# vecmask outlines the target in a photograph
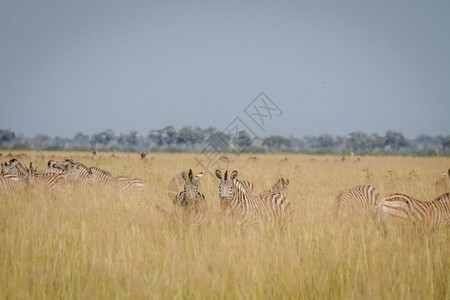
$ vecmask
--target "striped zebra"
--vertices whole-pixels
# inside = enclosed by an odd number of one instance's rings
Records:
[[[115,177],[109,172],[96,167],[91,167],[90,169],[92,182],[96,184],[103,185],[127,191],[144,191],[146,188],[146,183],[139,179],[131,179],[127,177],[123,176],[119,176]]]
[[[202,176],[203,176],[203,172],[201,172],[195,176],[190,168],[188,172],[182,171],[181,176],[185,180],[184,187],[183,191],[178,194],[174,200],[174,205],[180,207],[185,215],[189,218],[194,226],[200,224],[203,219],[203,214],[207,207],[207,203],[205,197],[198,189],[198,183]]]
[[[29,168],[24,166],[16,159],[12,159],[9,164],[2,164],[2,170],[7,173],[12,174],[18,177],[23,182],[29,185],[36,187],[41,187],[47,189],[52,189],[58,186],[66,181],[66,174],[41,174],[37,173],[37,167],[34,168],[31,162]]]
[[[66,168],[67,170],[68,163],[60,163],[54,160],[49,160],[47,164],[48,168],[45,170],[39,172],[38,174],[61,174],[65,173]]]
[[[335,199],[335,212],[336,216],[340,217],[347,216],[353,216],[365,218],[370,216],[373,208],[376,204],[379,196],[379,194],[375,187],[368,185],[360,185],[351,189],[347,189],[340,192]]]
[[[445,225],[450,225],[450,193],[444,194],[432,201],[421,201],[401,193],[392,193],[383,197],[377,204],[373,214],[374,220],[379,228],[383,227],[385,229],[392,226],[399,225],[412,225],[423,226],[429,230],[433,230]]]
[[[92,174],[91,169],[78,162],[74,162],[73,160],[69,159],[65,159],[64,163],[62,164],[67,164],[67,166],[65,167],[60,167],[60,169],[63,169],[68,181],[72,182],[87,183],[92,183],[93,179],[92,178]]]
[[[283,224],[286,215],[289,208],[289,202],[285,197],[280,194],[276,194],[277,198],[275,200],[274,194],[269,194],[265,197],[256,196],[252,192],[247,190],[247,184],[237,179],[238,173],[235,169],[229,175],[227,169],[222,177],[221,170],[215,170],[216,178],[220,179],[219,190],[220,205],[224,213],[231,214],[237,225],[246,225],[252,227],[263,225],[263,220],[268,222],[274,225],[279,224]]]
[[[267,194],[277,193],[282,195],[285,197],[289,196],[288,195],[288,190],[287,186],[289,185],[289,178],[283,179],[285,178],[278,178],[276,182],[273,184],[271,189],[270,190],[266,190],[261,193],[260,196]]]
[[[26,186],[26,182],[19,177],[13,174],[1,173],[0,176],[0,190],[11,189],[20,189],[25,187]]]

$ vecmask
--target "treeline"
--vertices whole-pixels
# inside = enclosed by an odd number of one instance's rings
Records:
[[[284,152],[319,154],[351,154],[349,153],[374,155],[381,154],[410,154],[427,156],[444,155],[450,155],[450,136],[434,136],[420,135],[412,139],[408,139],[400,132],[388,131],[383,135],[365,133],[358,131],[352,132],[345,136],[336,136],[325,134],[318,136],[288,137],[273,135],[262,138],[254,138],[245,131],[241,131],[229,136],[213,127],[204,128],[188,126],[177,129],[173,126],[168,126],[162,129],[152,130],[145,136],[140,135],[137,131],[117,134],[110,130],[106,130],[92,135],[78,133],[72,138],[52,137],[40,134],[33,137],[18,136],[11,130],[0,129],[0,150],[26,150],[93,151],[112,151],[175,152],[192,152],[213,151],[245,153]]]

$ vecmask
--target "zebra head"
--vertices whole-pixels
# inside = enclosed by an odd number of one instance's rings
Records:
[[[289,184],[289,178],[283,179],[285,178],[279,178],[272,187],[273,192],[278,193],[286,197],[287,197],[288,193],[288,189],[287,187]]]
[[[22,176],[26,176],[27,172],[26,170],[16,158],[10,160],[9,164],[6,162],[1,164],[2,168],[2,173],[13,174],[13,175]]]
[[[92,173],[89,168],[85,167],[83,164],[69,160],[69,162],[65,170],[66,171],[67,179],[70,181],[76,181],[80,180],[84,181],[89,180],[92,175]],[[65,163],[68,162],[66,159]]]
[[[55,169],[59,169],[63,171],[65,171],[70,163],[69,161],[66,161],[62,163],[58,162],[54,160],[49,160],[47,164],[48,166],[48,168]]]
[[[25,167],[26,173],[26,175],[25,180],[29,183],[34,184],[35,182],[35,177],[37,170],[38,167],[36,166],[34,169],[32,164],[30,161],[30,167]]]
[[[195,176],[194,177],[193,173],[191,169],[189,169],[189,172],[182,171],[181,175],[184,180],[185,180],[184,189],[183,194],[184,192],[184,201],[186,201],[188,206],[193,204],[193,203],[199,199],[198,182],[201,178],[203,176],[203,172],[201,172]]]
[[[228,174],[228,170],[226,170],[224,175],[222,177],[222,173],[220,170],[216,170],[215,173],[217,178],[221,180],[219,186],[219,192],[220,204],[222,209],[225,210],[228,208],[235,193],[235,185],[233,181],[237,177],[238,173],[236,170],[232,171],[230,175]]]

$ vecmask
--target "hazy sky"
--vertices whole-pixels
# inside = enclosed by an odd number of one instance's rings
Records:
[[[391,129],[402,132],[410,138],[422,133],[430,135],[450,134],[450,1],[282,1],[278,2],[184,1],[40,1],[0,0],[0,127],[30,136],[40,133],[52,136],[72,137],[78,132],[91,134],[111,128],[116,134],[136,130],[146,136],[149,130],[171,125],[179,128],[186,125],[225,127],[238,116],[247,123],[243,110],[262,90],[283,110],[283,114],[267,123],[266,134],[318,135],[323,133],[343,135],[356,130],[381,133]]]

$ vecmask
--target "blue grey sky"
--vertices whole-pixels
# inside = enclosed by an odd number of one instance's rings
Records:
[[[244,116],[243,109],[263,90],[284,112],[282,116],[269,122],[265,133],[297,136],[326,134],[343,135],[358,130],[369,133],[383,133],[389,130],[402,131],[406,136],[450,134],[450,1],[257,1],[251,2],[235,1],[49,1],[0,0],[0,101],[2,112],[0,127],[30,136],[40,133],[52,136],[71,137],[80,132],[91,134],[109,129],[117,133],[136,130],[145,136],[151,130],[173,125],[179,128],[186,125],[225,128],[236,116]]]

